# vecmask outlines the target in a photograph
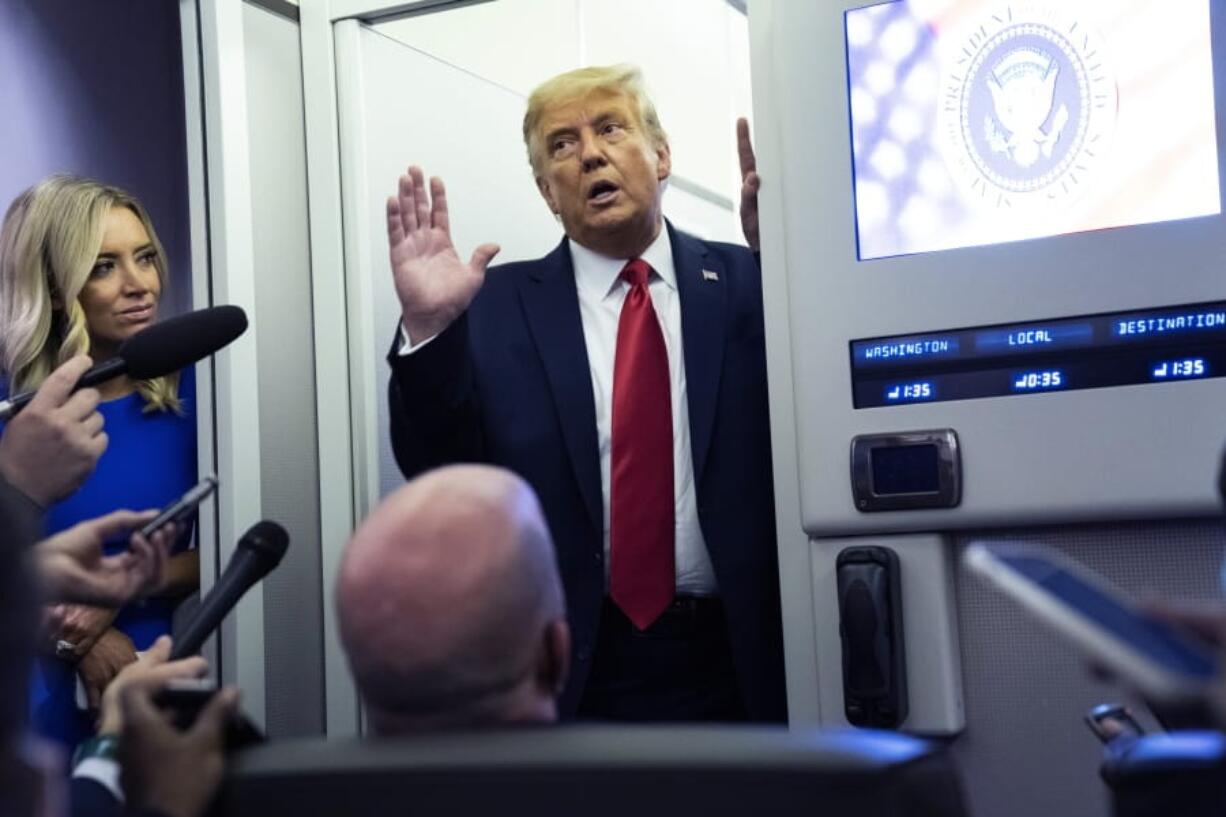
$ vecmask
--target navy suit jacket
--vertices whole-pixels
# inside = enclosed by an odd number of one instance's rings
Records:
[[[389,386],[391,437],[396,460],[406,477],[451,462],[487,462],[510,468],[529,482],[538,494],[555,543],[574,643],[570,680],[560,702],[563,714],[574,713],[591,663],[605,586],[602,495],[594,401],[573,267],[566,240],[542,259],[493,267],[467,311],[432,342],[411,356],[398,356],[399,332],[388,359],[393,371]],[[785,721],[786,713],[760,274],[758,262],[746,247],[701,241],[669,226],[679,295],[698,516],[725,608],[737,677],[752,720]]]
[[[130,810],[120,803],[109,790],[93,779],[75,777],[70,779],[69,798],[69,817],[164,817],[161,812],[146,810]]]
[[[106,787],[92,779],[75,777],[70,780],[69,797],[69,817],[121,817],[124,813],[123,806]]]

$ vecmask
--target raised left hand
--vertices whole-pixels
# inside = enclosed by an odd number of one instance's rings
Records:
[[[756,159],[750,136],[747,118],[742,117],[737,120],[736,131],[739,163],[742,179],[740,214],[744,236],[749,247],[756,252],[760,246],[758,211],[758,192],[760,188],[760,178],[756,170]]]

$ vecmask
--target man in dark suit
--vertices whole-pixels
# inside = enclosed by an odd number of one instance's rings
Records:
[[[393,450],[406,477],[447,462],[483,461],[505,466],[527,479],[541,500],[555,543],[575,646],[569,685],[560,703],[563,715],[620,720],[782,720],[786,719],[760,276],[756,257],[744,247],[698,240],[675,229],[662,218],[661,199],[671,168],[670,146],[636,68],[616,66],[568,72],[543,84],[530,97],[523,131],[539,191],[567,234],[558,248],[540,260],[508,264],[485,273],[498,246],[482,244],[465,265],[451,243],[444,185],[412,166],[387,206],[390,258],[403,320],[389,357],[393,372],[389,389]],[[745,203],[754,204],[757,185],[744,123],[740,125]],[[756,211],[743,206],[747,237],[756,242]]]

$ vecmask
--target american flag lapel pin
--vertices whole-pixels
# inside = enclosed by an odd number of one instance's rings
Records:
[[[718,273],[714,271],[703,269],[702,271],[703,279],[706,281],[718,281],[719,279]]]

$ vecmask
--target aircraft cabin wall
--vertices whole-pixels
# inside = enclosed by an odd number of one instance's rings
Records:
[[[1123,693],[1090,677],[1079,653],[1032,622],[1016,605],[957,566],[969,541],[1026,539],[1050,544],[1139,596],[1217,598],[1226,531],[1213,513],[1206,463],[1217,460],[1225,434],[1212,421],[1224,402],[1221,380],[856,409],[852,403],[851,341],[1226,299],[1219,275],[1222,216],[981,248],[920,253],[898,260],[909,279],[898,287],[888,258],[861,274],[852,189],[844,3],[750,0],[748,11],[762,203],[776,481],[791,713],[796,724],[841,723],[834,602],[813,589],[840,543],[889,544],[910,564],[948,584],[941,599],[910,591],[922,604],[944,602],[947,621],[909,620],[908,647],[918,667],[926,644],[950,649],[929,680],[948,679],[949,731],[973,813],[994,817],[1107,814],[1098,744],[1080,721],[1087,707]],[[259,316],[246,340],[254,354],[218,371],[219,418],[201,461],[241,471],[226,447],[245,407],[254,407],[254,491],[237,530],[265,515],[288,524],[294,548],[262,589],[260,614],[229,634],[222,675],[245,686],[272,737],[357,731],[356,704],[333,684],[347,679],[328,618],[331,561],[356,517],[396,475],[380,465],[372,401],[382,401],[383,375],[364,381],[386,345],[386,320],[329,321],[345,308],[346,276],[378,272],[379,244],[370,240],[384,193],[371,159],[369,214],[346,208],[346,252],[362,241],[374,265],[348,268],[321,238],[333,213],[320,206],[321,175],[307,176],[313,142],[362,130],[353,119],[309,131],[321,63],[306,19],[328,3],[293,3],[263,0],[230,10],[208,3],[121,3],[141,10],[126,16],[77,2],[0,0],[0,92],[9,113],[0,125],[0,150],[22,160],[0,169],[0,201],[52,171],[69,168],[128,186],[148,204],[172,259],[175,311],[239,290]],[[848,446],[854,433],[935,429],[965,432],[963,508],[865,515],[855,509],[847,476]],[[678,167],[669,214],[685,226],[734,240],[736,183],[731,128],[750,70],[732,48],[710,81],[729,89],[716,110],[672,120]],[[336,27],[348,45],[383,45],[490,79],[500,68],[462,61],[489,57],[488,48],[458,52],[445,15],[520,13],[547,0],[498,1],[371,25],[344,19]],[[1057,513],[1026,505],[1077,470],[1043,474],[1036,446],[1010,458],[1034,429],[1057,429],[1063,440],[1084,441],[1098,510],[1072,500]],[[688,86],[669,86],[669,65],[649,62],[664,49],[646,44],[643,58],[624,54],[624,35],[575,45],[558,65],[628,59],[642,62],[665,116]],[[580,27],[615,27],[630,4],[549,0],[562,42]],[[96,60],[83,35],[121,21],[141,27],[123,61]],[[1148,256],[1165,263],[1169,244],[1186,244],[1155,276],[1103,269],[1148,242]],[[241,120],[228,119],[236,107],[212,58],[223,52],[242,55]],[[708,42],[744,37],[745,18],[735,3],[708,2],[726,18],[710,24]],[[549,67],[506,77],[502,91],[518,100]],[[865,320],[863,307],[878,297],[909,301],[904,321],[888,308]],[[1063,253],[1086,262],[1082,278],[1044,269]],[[249,208],[248,235],[232,232],[235,200]],[[229,552],[212,522],[211,569]],[[1149,484],[1156,490],[1129,513],[1126,499]],[[812,304],[822,319],[844,311],[846,317],[799,326]],[[1220,44],[1221,6],[1205,0]],[[540,207],[524,166],[525,206]],[[679,27],[695,3],[680,7],[666,22]],[[642,0],[632,14],[649,14],[664,0]],[[717,116],[730,130],[714,138],[705,132]],[[332,365],[352,341],[354,364]],[[1098,444],[1114,446],[1112,461],[1094,454]],[[963,261],[987,271],[974,280]],[[914,560],[902,536],[919,543]],[[362,392],[352,408],[347,386]],[[358,82],[341,93],[370,91]]]
[[[1102,749],[1080,719],[1090,706],[1126,694],[1120,688],[1092,681],[1080,653],[959,564],[968,542],[1026,539],[1051,544],[1139,597],[1220,598],[1219,567],[1226,542],[1216,496],[1216,471],[1226,434],[1224,381],[1158,382],[1162,352],[1120,378],[1125,355],[1107,345],[1128,340],[1089,326],[1103,313],[1122,313],[1115,325],[1225,300],[1226,220],[1220,215],[1221,95],[1226,64],[1220,4],[1134,4],[1125,19],[1114,5],[910,1],[897,3],[752,3],[749,10],[759,168],[764,179],[762,241],[789,701],[793,722],[845,724],[835,564],[838,553],[855,544],[893,547],[900,561],[911,710],[901,728],[945,734],[959,760],[973,813],[993,816],[1108,814],[1107,792],[1098,777]],[[998,85],[1028,73],[1028,52],[1059,56],[1059,77],[1083,86],[1054,85],[1043,137],[1051,141],[1050,167],[1023,155],[1020,164],[1046,172],[1109,129],[1119,150],[1104,153],[1096,178],[1088,167],[1064,211],[1056,193],[1032,202],[1041,174],[1019,193],[991,196],[987,212],[976,209],[984,181],[971,178],[952,138],[963,124],[978,141],[980,167],[999,165],[1018,147],[988,138],[994,98],[969,79],[980,65],[992,70]],[[935,456],[931,465],[900,473],[933,485],[907,489],[898,510],[872,509],[883,498],[852,484],[852,438],[951,429],[956,433],[961,489],[948,495]],[[1046,25],[1060,32],[1079,22],[1111,45],[1113,74],[1099,78],[1103,62],[1085,58],[1089,36],[1060,52],[1025,31],[1024,49],[1012,55],[1010,25]],[[1051,347],[1039,363],[986,348],[995,336],[1060,341],[1057,331],[1074,324],[1108,362],[1084,369],[1078,345]],[[1060,110],[1078,111],[1083,131],[1068,130],[1062,143]],[[914,441],[888,440],[886,451],[920,450]],[[1185,341],[1221,350],[1220,334]],[[1051,394],[1043,392],[1042,372],[1060,372]],[[921,355],[882,363],[876,353]],[[1166,153],[1167,139],[1183,139],[1180,151]],[[918,492],[932,503],[905,507]],[[1185,311],[1218,315],[1218,305]]]
[[[20,192],[54,172],[69,172],[117,184],[138,196],[150,212],[170,261],[172,309],[177,313],[190,308],[192,295],[182,68],[177,12],[173,3],[152,4],[130,19],[93,6],[62,0],[34,3],[6,0],[0,3],[0,96],[7,110],[0,128],[0,151],[10,159],[0,166],[0,208],[5,209]],[[127,52],[123,60],[99,60],[96,47],[99,37],[108,41],[133,38],[145,45]]]
[[[244,686],[246,708],[275,738],[323,733],[322,596],[313,329],[307,210],[303,89],[297,5],[273,0],[222,7],[193,1],[147,3],[131,0],[85,4],[69,0],[0,0],[0,96],[7,112],[0,126],[0,148],[9,159],[0,170],[0,206],[5,207],[21,190],[54,172],[71,172],[118,185],[134,193],[148,209],[170,260],[165,315],[218,302],[240,303],[248,312],[252,328],[229,349],[197,368],[199,473],[219,473],[221,502],[203,504],[200,529],[202,586],[206,591],[234,544],[217,523],[231,515],[238,534],[262,517],[278,520],[288,528],[293,547],[259,594],[266,610],[223,633],[220,650],[206,649],[218,674]],[[250,458],[239,462],[228,447],[240,428],[256,430]],[[249,213],[247,242],[230,225],[245,207]],[[240,66],[241,83],[213,81],[231,66]],[[245,149],[241,163],[231,145],[240,137]],[[227,184],[234,176],[250,183],[242,190]],[[232,263],[245,242],[246,263]],[[224,67],[213,56],[223,50],[230,55]],[[251,425],[233,419],[246,413]],[[258,359],[245,357],[258,345]]]

